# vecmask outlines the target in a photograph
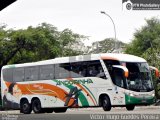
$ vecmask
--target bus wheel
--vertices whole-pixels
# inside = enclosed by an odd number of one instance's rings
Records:
[[[43,109],[41,107],[41,103],[39,99],[34,99],[36,100],[33,100],[32,104],[32,108],[35,114],[36,113],[43,113]]]
[[[133,105],[127,105],[126,108],[129,112],[130,111],[134,110],[135,106]]]
[[[61,113],[66,112],[67,108],[55,108],[54,111],[56,113]]]
[[[111,106],[110,99],[106,96],[105,95],[102,99],[102,107],[104,111],[110,111],[111,110]]]
[[[20,112],[26,114],[30,114],[32,110],[31,107],[31,106],[28,101],[27,99],[26,99],[22,101],[20,105]]]

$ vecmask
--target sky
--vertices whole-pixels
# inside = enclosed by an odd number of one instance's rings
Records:
[[[139,29],[146,24],[144,19],[148,19],[152,17],[156,17],[160,18],[160,11],[132,11],[122,10],[122,0],[18,0],[11,5],[0,12],[0,24],[7,24],[9,28],[20,29],[24,29],[30,26],[36,26],[41,23],[44,22],[54,25],[60,31],[67,28],[71,29],[75,33],[77,33],[82,35],[89,36],[88,40],[84,41],[85,45],[89,45],[93,42],[103,40],[106,38],[114,38],[115,35],[113,23],[109,17],[105,15],[100,13],[100,11],[105,11],[113,20],[115,25],[116,31],[116,35],[117,39],[123,42],[128,43],[133,40],[135,31]]]

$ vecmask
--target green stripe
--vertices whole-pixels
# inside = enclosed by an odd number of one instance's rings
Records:
[[[86,98],[84,94],[83,94],[80,90],[79,95],[78,97],[83,107],[84,106],[89,106],[88,100]],[[75,86],[63,84],[64,86],[70,89],[74,87]],[[57,83],[59,81],[57,80],[52,80]]]
[[[96,103],[97,106],[97,102],[95,97],[88,87],[86,87],[83,83],[83,85],[90,93],[94,99]]]

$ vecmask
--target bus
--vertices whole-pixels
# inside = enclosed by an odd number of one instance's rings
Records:
[[[29,114],[33,111],[35,113],[51,113],[54,111],[55,113],[64,112],[69,108],[99,107],[102,107],[104,111],[110,111],[112,107],[126,107],[127,110],[134,110],[135,106],[140,105],[152,105],[155,101],[155,92],[152,80],[150,68],[145,59],[135,56],[127,54],[105,53],[101,54],[83,55],[75,56],[58,58],[47,60],[29,63],[8,65],[4,66],[1,71],[1,93],[2,105],[5,110],[13,109],[20,110],[20,112],[25,114]],[[158,71],[155,67],[150,67],[156,70],[157,75]]]

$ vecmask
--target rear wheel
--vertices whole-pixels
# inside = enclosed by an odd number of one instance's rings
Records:
[[[44,112],[42,108],[41,107],[41,103],[39,99],[34,99],[36,100],[33,100],[32,104],[32,108],[35,114],[36,113],[43,113]]]
[[[126,108],[129,112],[130,111],[134,110],[135,106],[136,105],[130,105],[126,106]]]
[[[54,112],[57,113],[61,113],[66,112],[67,108],[54,108]]]
[[[26,114],[30,114],[32,110],[31,107],[31,106],[28,101],[28,99],[27,101],[26,99],[22,101],[20,105],[20,112]]]
[[[102,99],[102,104],[101,102],[103,110],[106,111],[110,111],[111,109],[111,104],[110,99],[106,96],[105,95]]]

